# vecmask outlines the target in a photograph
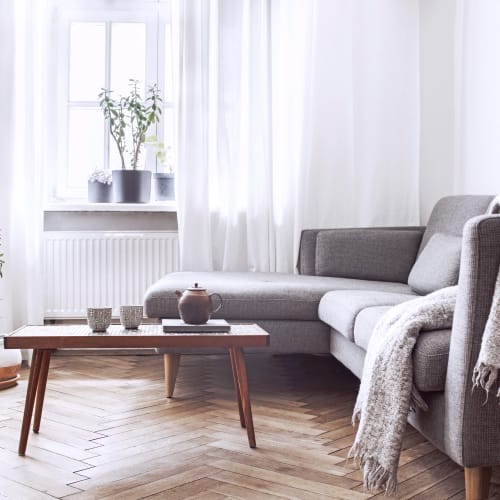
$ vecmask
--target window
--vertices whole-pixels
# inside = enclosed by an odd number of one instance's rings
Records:
[[[98,103],[98,96],[102,88],[111,89],[115,96],[128,93],[131,79],[138,80],[142,91],[156,83],[160,90],[163,103],[162,121],[150,132],[162,140],[167,148],[173,146],[172,77],[170,7],[167,1],[128,1],[99,0],[83,2],[60,1],[55,8],[53,45],[57,80],[51,100],[54,104],[53,130],[49,130],[54,171],[51,193],[51,199],[68,200],[85,199],[87,195],[87,177],[96,168],[112,169],[120,168],[115,144],[111,140]],[[146,149],[141,156],[141,163],[144,168],[154,171],[161,171],[153,148]]]

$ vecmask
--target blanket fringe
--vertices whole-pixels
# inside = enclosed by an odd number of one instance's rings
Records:
[[[352,425],[355,426],[357,422],[359,422],[361,418],[361,408],[359,407],[355,407],[353,413],[351,421]]]
[[[348,458],[353,458],[356,464],[358,464],[363,471],[363,478],[365,490],[374,493],[385,489],[385,494],[391,496],[395,494],[397,490],[397,475],[396,470],[390,471],[382,466],[375,457],[368,455],[367,450],[362,447],[359,442],[355,442],[350,450],[348,454]]]
[[[417,408],[423,411],[428,411],[429,408],[427,404],[420,394],[420,392],[418,391],[414,385],[413,385],[411,393],[411,397],[410,408],[417,409]]]
[[[494,366],[483,363],[479,363],[474,369],[473,376],[473,388],[478,387],[483,388],[489,395],[490,390],[496,381],[498,377],[498,369]],[[498,398],[500,395],[500,387],[497,393]]]

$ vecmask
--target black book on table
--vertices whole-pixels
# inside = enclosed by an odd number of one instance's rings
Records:
[[[209,320],[207,323],[201,324],[189,324],[180,319],[163,319],[162,322],[163,332],[166,333],[225,333],[230,331],[231,325],[226,320],[220,319]]]

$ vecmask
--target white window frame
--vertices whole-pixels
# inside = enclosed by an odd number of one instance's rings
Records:
[[[68,201],[74,202],[87,200],[87,187],[73,188],[68,185],[68,138],[69,112],[71,108],[100,108],[96,97],[96,101],[69,101],[69,80],[70,28],[72,22],[104,22],[106,26],[105,88],[110,88],[111,63],[110,59],[111,43],[111,23],[132,22],[144,23],[146,27],[146,62],[145,73],[146,81],[140,84],[146,89],[156,83],[162,95],[165,87],[165,32],[168,24],[171,31],[170,0],[122,0],[118,2],[111,0],[62,0],[54,2],[54,27],[52,41],[54,58],[52,67],[57,69],[51,97],[51,103],[48,107],[52,115],[54,126],[49,132],[49,156],[52,182],[49,182],[49,202]],[[103,133],[104,139],[103,164],[104,168],[110,168],[109,161],[110,148],[116,147],[109,135],[108,128],[104,122]],[[146,156],[145,168],[154,172],[156,168],[156,158],[152,153]],[[156,126],[156,135],[161,139],[164,135],[164,122],[163,117]],[[164,99],[162,105],[164,111],[173,107],[173,103]],[[94,166],[89,165],[89,175]]]

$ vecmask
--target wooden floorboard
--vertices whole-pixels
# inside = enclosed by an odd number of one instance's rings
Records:
[[[361,473],[347,457],[355,432],[350,421],[359,381],[330,356],[286,355],[246,355],[257,444],[257,449],[249,449],[246,432],[240,425],[228,355],[182,356],[174,399],[165,399],[162,357],[153,355],[72,355],[55,355],[52,360],[40,433],[30,435],[26,457],[18,457],[17,450],[28,372],[24,367],[18,386],[0,392],[0,499],[37,499],[62,498],[75,500],[94,499],[260,499],[295,498],[309,500],[328,498],[359,499],[382,497],[368,494],[363,489]],[[404,439],[399,471],[398,498],[458,500],[464,498],[463,471],[409,426]],[[494,470],[491,498],[499,498],[500,470]]]

